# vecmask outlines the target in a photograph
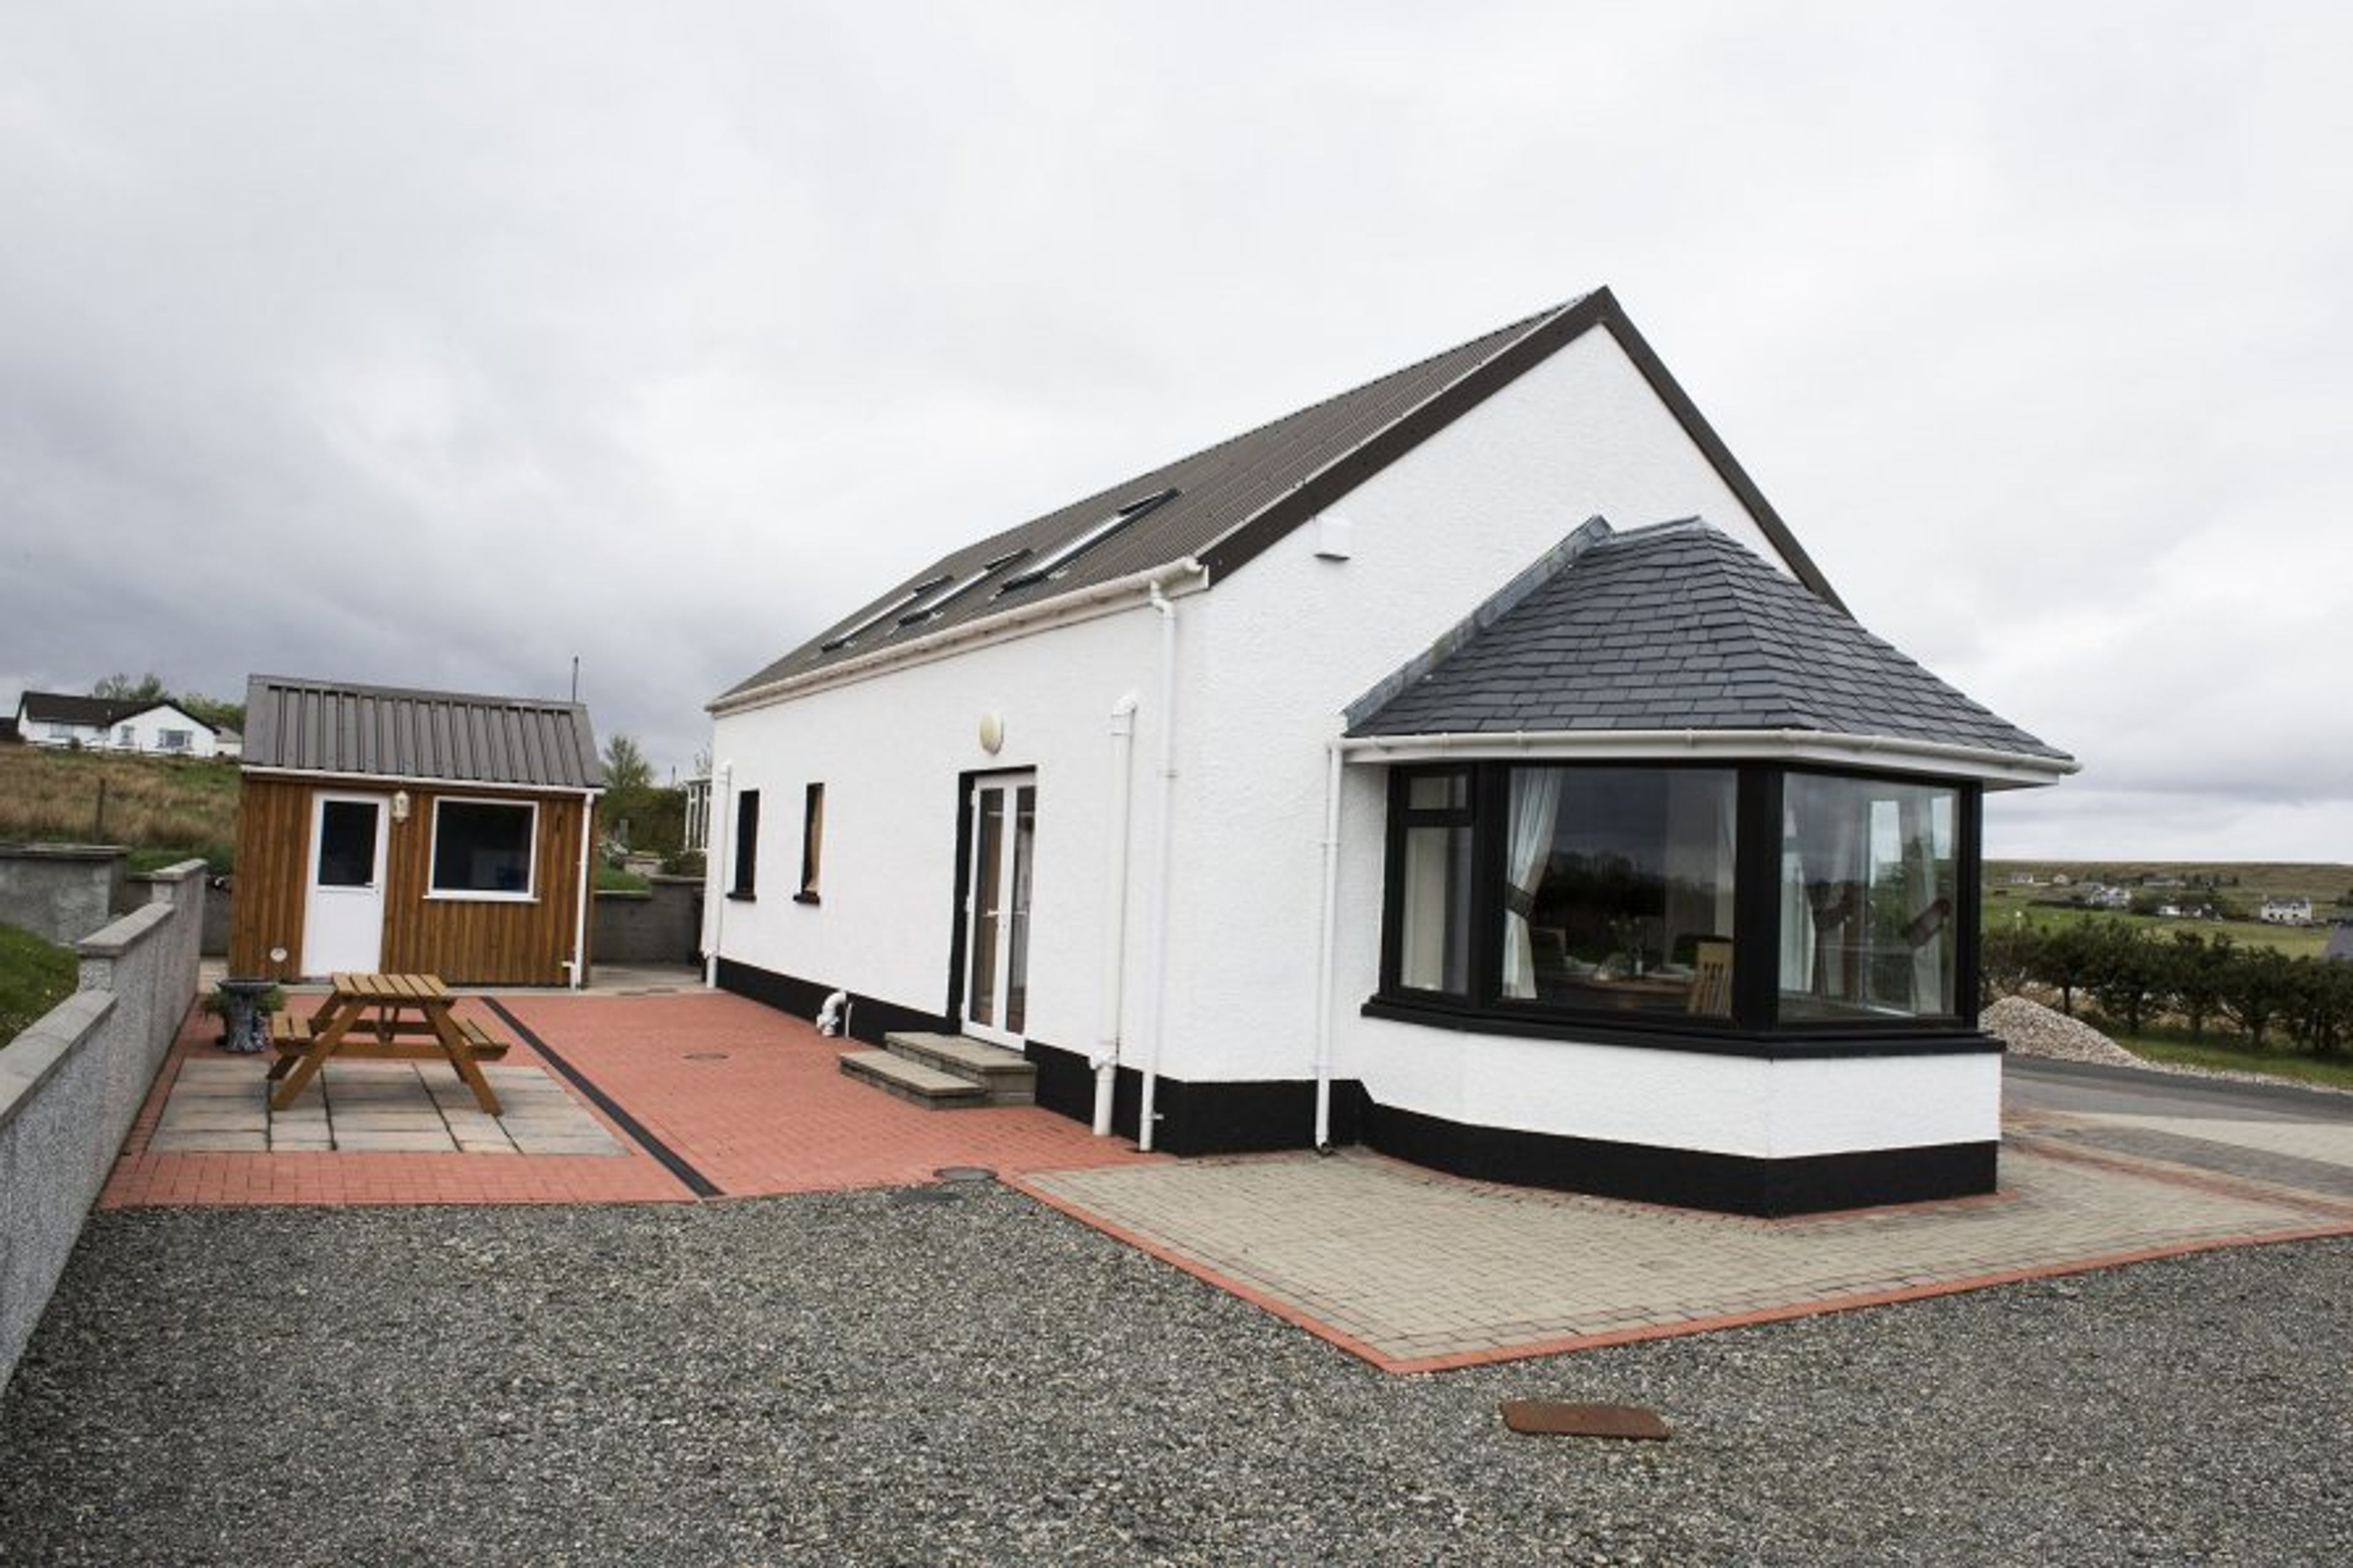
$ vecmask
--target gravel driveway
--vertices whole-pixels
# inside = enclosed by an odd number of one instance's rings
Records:
[[[1827,1318],[1419,1378],[1393,1378],[1003,1188],[983,1186],[640,1207],[131,1210],[96,1214],[0,1412],[0,1561],[47,1563],[1475,1563],[2178,1562],[2275,1563],[2353,1562],[2353,1242],[2232,1251]],[[1498,1399],[1531,1395],[1647,1404],[1676,1428],[1663,1445],[1513,1436],[1496,1420]]]

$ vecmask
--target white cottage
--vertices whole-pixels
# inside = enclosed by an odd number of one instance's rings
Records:
[[[1990,1191],[1999,1141],[2000,1046],[1975,1028],[1980,792],[2055,781],[2073,761],[1977,706],[1858,626],[1778,517],[1604,289],[1515,324],[955,552],[899,584],[717,699],[706,946],[715,984],[810,1016],[838,992],[857,1037],[921,1029],[997,1043],[1035,1064],[1039,1103],[1177,1154],[1358,1142],[1471,1176],[1767,1215]]]

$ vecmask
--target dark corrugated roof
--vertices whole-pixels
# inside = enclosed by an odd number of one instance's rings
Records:
[[[26,691],[20,698],[20,711],[24,719],[33,721],[100,727],[111,726],[120,718],[157,706],[160,702],[134,702],[82,695]]]
[[[1694,520],[1599,537],[1559,552],[1556,571],[1486,624],[1468,623],[1457,644],[1419,670],[1412,666],[1351,710],[1351,736],[1386,736],[1539,731],[1786,729],[1961,745],[2062,762],[2068,756],[1989,712],[1714,528]]]
[[[731,698],[948,629],[1198,556],[1216,582],[1552,353],[1598,325],[1609,329],[1805,582],[1835,601],[1828,584],[1629,323],[1606,289],[1520,321],[987,538],[939,560],[723,693],[715,707]],[[999,587],[1130,506],[1165,492],[1172,494],[1050,577],[1000,595]],[[940,606],[936,615],[902,626],[900,616],[1017,552],[1019,558]]]
[[[349,685],[256,675],[248,680],[243,765],[332,774],[570,790],[601,788],[601,768],[587,710],[578,703]]]

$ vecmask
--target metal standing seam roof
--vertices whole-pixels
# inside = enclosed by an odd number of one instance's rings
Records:
[[[712,708],[769,686],[989,617],[1198,557],[1216,582],[1537,363],[1597,326],[1608,329],[1804,581],[1835,604],[1832,589],[1603,289],[1555,307],[978,542],[934,562],[722,694]],[[1174,493],[1046,579],[1000,594],[999,587],[1122,510],[1165,492]],[[998,574],[954,597],[925,619],[901,625],[900,616],[921,605],[927,584],[963,583],[991,563],[1018,554]]]
[[[1350,710],[1349,735],[1362,737],[1562,731],[1789,730],[1952,744],[2066,763],[2073,759],[1986,710],[1713,527],[1693,519],[1616,534],[1591,523],[1552,556],[1553,571],[1491,619],[1476,616],[1423,667],[1409,665]]]
[[[602,772],[587,710],[575,702],[360,686],[264,676],[249,677],[242,763],[248,768],[565,791],[601,790]]]

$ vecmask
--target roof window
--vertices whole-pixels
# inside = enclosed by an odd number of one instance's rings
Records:
[[[1055,575],[1089,551],[1124,529],[1127,525],[1174,498],[1179,492],[1169,488],[1128,504],[1047,555],[1034,565],[1007,580],[997,592],[1000,596]]]
[[[947,605],[1009,564],[1029,555],[1030,552],[1025,548],[1000,556],[974,570],[959,580],[939,579],[945,585],[938,587],[927,596],[920,596],[915,604],[898,617],[897,626],[903,627],[932,619],[941,614]]]
[[[950,581],[949,576],[942,575],[920,582],[837,636],[822,643],[819,647],[820,652],[829,653],[849,646],[859,637],[874,626],[902,613],[911,605]]]

